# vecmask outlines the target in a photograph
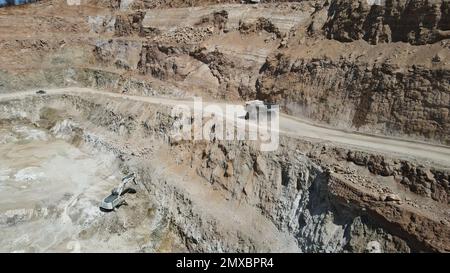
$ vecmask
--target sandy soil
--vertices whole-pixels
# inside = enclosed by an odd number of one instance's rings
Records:
[[[0,191],[0,252],[29,252],[128,251],[140,251],[150,240],[147,229],[150,225],[152,217],[146,217],[148,206],[142,205],[143,210],[135,210],[134,205],[145,202],[139,194],[129,197],[130,207],[122,207],[118,213],[104,213],[98,208],[99,201],[107,195],[113,187],[117,186],[122,176],[113,156],[109,154],[88,153],[60,139],[56,139],[45,131],[24,125],[9,125],[0,130]]]

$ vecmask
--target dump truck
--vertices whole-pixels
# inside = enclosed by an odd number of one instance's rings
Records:
[[[245,104],[245,109],[246,113],[245,118],[247,120],[256,120],[258,117],[258,115],[263,113],[266,114],[268,119],[270,119],[273,115],[277,114],[277,111],[280,107],[276,104],[260,101],[262,100],[253,100],[251,101],[247,101]]]

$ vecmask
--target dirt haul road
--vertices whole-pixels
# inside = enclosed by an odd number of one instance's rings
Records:
[[[417,141],[407,140],[383,136],[363,134],[317,125],[301,119],[282,114],[279,121],[279,132],[284,135],[297,138],[307,138],[314,141],[329,142],[340,145],[354,147],[359,149],[384,153],[414,160],[424,160],[450,168],[450,147],[442,145],[431,144]],[[194,106],[194,101],[186,99],[181,100],[164,98],[137,96],[109,92],[83,88],[69,87],[71,88],[53,89],[46,90],[47,95],[77,95],[88,94],[106,96],[106,97],[145,102],[153,104],[160,104],[170,106],[185,105],[191,108]],[[2,94],[0,96],[0,101],[5,100],[18,99],[29,96],[40,96],[36,93],[37,89],[30,91],[26,91]],[[208,105],[216,105],[225,110],[226,103],[207,102],[203,102],[204,111],[208,113]],[[242,105],[235,105],[240,112],[238,116],[245,113],[244,109]],[[227,119],[234,119],[233,113],[231,115],[223,110]]]

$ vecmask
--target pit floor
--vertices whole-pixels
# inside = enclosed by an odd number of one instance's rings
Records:
[[[145,240],[123,243],[110,234],[113,225],[121,226],[128,219],[112,219],[116,216],[100,211],[98,205],[101,199],[108,195],[113,187],[117,186],[122,175],[113,156],[99,153],[89,154],[63,140],[54,138],[46,131],[31,126],[12,125],[0,127],[0,252],[42,252],[115,251],[136,251],[140,249]]]

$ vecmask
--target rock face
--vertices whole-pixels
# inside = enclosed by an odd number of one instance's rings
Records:
[[[5,29],[9,30],[1,44],[1,90],[26,89],[32,86],[62,86],[79,85],[113,89],[119,92],[132,92],[146,94],[188,94],[226,100],[262,99],[280,103],[283,111],[313,120],[363,132],[405,136],[442,143],[449,143],[449,68],[450,48],[448,36],[450,18],[448,1],[409,1],[403,0],[369,1],[333,0],[292,2],[278,1],[264,1],[259,5],[240,4],[235,1],[225,1],[218,4],[213,1],[99,1],[88,2],[100,8],[96,12],[86,11],[85,18],[66,10],[62,2],[58,7],[68,14],[50,17],[43,12],[20,24],[5,22]],[[43,30],[48,33],[37,38],[32,35],[20,40],[14,38],[14,33],[38,33]],[[40,11],[40,6],[29,5],[30,12]],[[16,54],[18,48],[22,54]]]
[[[397,251],[410,251],[409,246],[398,237],[390,235],[388,231],[377,228],[377,224],[373,222],[365,214],[346,207],[337,199],[340,195],[334,195],[330,190],[330,177],[318,166],[312,163],[298,150],[288,155],[282,149],[278,155],[263,155],[245,146],[237,147],[221,143],[205,146],[202,153],[207,155],[200,163],[198,172],[216,187],[225,189],[230,199],[237,199],[250,204],[261,209],[263,214],[273,221],[279,229],[292,234],[295,238],[301,251],[306,252],[338,252],[347,251],[364,252],[370,238],[380,241],[383,245],[382,249],[386,252]],[[232,176],[225,176],[226,162],[232,162],[234,172]],[[296,145],[289,143],[289,148]]]
[[[115,26],[115,34],[118,36],[125,36],[129,35],[138,34],[141,32],[141,28],[143,19],[144,19],[145,13],[140,11],[138,11],[133,13],[127,14],[122,14],[118,15],[115,21],[114,28]]]
[[[449,202],[450,189],[448,183],[450,178],[448,172],[442,172],[433,168],[429,168],[411,163],[406,161],[395,161],[391,159],[387,159],[381,156],[371,156],[361,152],[353,151],[349,151],[347,154],[347,160],[361,166],[365,166],[372,173],[376,175],[397,177],[398,181],[407,187],[413,192],[420,195],[431,198],[437,201],[446,204],[450,203]]]
[[[21,5],[31,3],[37,2],[39,0],[0,0],[0,7],[9,6],[17,5]]]
[[[109,40],[107,41],[99,41],[96,45],[94,52],[98,62],[103,63],[113,63],[117,68],[126,70],[137,69],[140,56],[142,49],[142,44],[137,42],[120,40]]]
[[[449,1],[386,0],[380,5],[370,5],[370,1],[331,0],[297,1],[263,1],[256,5],[243,4],[238,1],[139,0],[133,1],[91,0],[81,9],[67,8],[66,1],[52,0],[15,9],[0,9],[3,27],[0,37],[0,92],[53,87],[78,86],[146,96],[185,97],[199,96],[213,100],[238,101],[258,99],[279,103],[283,112],[314,121],[366,133],[384,134],[450,144],[450,80]],[[134,170],[158,208],[158,215],[177,235],[189,251],[247,251],[366,252],[449,251],[448,209],[450,176],[448,170],[431,164],[371,153],[283,136],[278,152],[261,153],[248,142],[174,142],[167,135],[173,121],[164,106],[125,103],[101,98],[68,96],[63,98],[42,98],[26,103],[18,102],[16,113],[23,108],[35,120],[39,120],[39,107],[48,106],[72,110],[76,123],[53,126],[55,133],[63,135],[70,131],[93,148],[113,152],[121,160],[124,170]],[[5,105],[1,113],[11,113]]]
[[[430,69],[418,67],[403,69],[396,65],[386,63],[370,65],[365,64],[355,65],[355,63],[344,60],[316,59],[300,59],[294,60],[289,56],[279,54],[268,59],[257,82],[257,98],[282,103],[289,112],[302,115],[329,123],[364,130],[377,130],[384,133],[393,134],[400,132],[407,135],[416,136],[432,139],[445,143],[450,143],[450,119],[449,114],[450,108],[450,70]]]
[[[134,102],[131,108],[129,102],[90,96],[81,97],[64,95],[53,97],[38,97],[23,101],[15,101],[1,105],[5,114],[17,115],[20,110],[22,118],[38,119],[43,115],[42,107],[71,112],[71,134],[76,131],[85,144],[99,150],[114,153],[120,161],[124,171],[132,171],[138,174],[139,183],[146,189],[163,223],[168,223],[189,251],[256,251],[353,252],[380,251],[387,252],[432,251],[448,251],[448,238],[449,230],[446,218],[436,219],[436,214],[443,213],[435,208],[423,209],[422,205],[434,202],[411,201],[393,192],[377,181],[376,175],[364,176],[361,170],[356,173],[366,178],[355,179],[338,169],[347,159],[337,157],[333,160],[333,152],[324,153],[325,149],[304,141],[282,137],[278,152],[262,153],[249,142],[176,142],[167,137],[175,120],[168,114],[169,108],[156,105],[149,107],[144,103]],[[374,161],[377,155],[348,155],[350,159],[360,164]],[[23,104],[34,105],[23,112]],[[54,120],[58,128],[66,122]]]
[[[328,38],[338,40],[344,42],[348,42],[363,39],[372,44],[396,42],[407,42],[416,45],[430,43],[434,43],[441,40],[450,38],[450,2],[446,0],[434,1],[408,0],[395,0],[369,1],[333,0],[328,11],[329,17],[324,27],[325,32]]]

